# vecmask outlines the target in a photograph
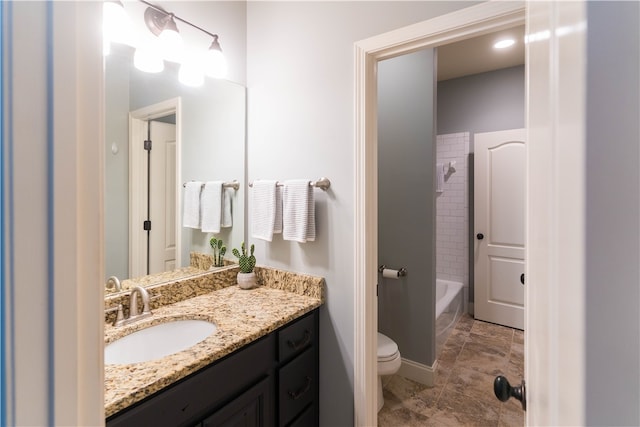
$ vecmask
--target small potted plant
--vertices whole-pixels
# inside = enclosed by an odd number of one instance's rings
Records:
[[[256,259],[254,255],[254,244],[251,245],[249,254],[248,254],[243,241],[241,247],[241,253],[236,247],[231,251],[239,260],[239,264],[240,272],[238,272],[237,279],[238,284],[241,289],[251,289],[257,286],[257,282],[254,270]]]
[[[224,255],[226,252],[226,246],[223,245],[222,239],[218,239],[213,236],[210,240],[210,245],[213,251],[213,267],[220,267],[224,266]]]

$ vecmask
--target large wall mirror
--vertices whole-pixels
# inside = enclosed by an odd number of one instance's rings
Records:
[[[178,70],[175,64],[167,63],[163,72],[153,74],[140,71],[133,66],[133,50],[130,46],[113,44],[110,54],[105,57],[105,259],[105,283],[111,275],[121,280],[189,267],[190,252],[211,253],[209,242],[210,237],[222,239],[230,254],[231,248],[240,246],[245,232],[244,204],[246,95],[244,87],[231,81],[207,78],[203,86],[194,88],[182,85],[178,80]],[[182,227],[184,184],[191,181],[219,181],[230,182],[239,181],[238,190],[230,189],[232,225],[215,233],[205,233],[198,229]],[[150,262],[148,272],[142,260],[160,239],[166,248],[175,247],[174,261]],[[162,212],[151,217],[150,242],[147,246],[143,221],[133,220],[136,211],[145,211],[146,207]],[[144,149],[144,139],[152,139],[152,156]]]

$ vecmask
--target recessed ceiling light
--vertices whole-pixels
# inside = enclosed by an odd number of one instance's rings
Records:
[[[515,44],[515,40],[513,39],[504,39],[495,43],[493,46],[496,49],[502,49],[507,48]]]

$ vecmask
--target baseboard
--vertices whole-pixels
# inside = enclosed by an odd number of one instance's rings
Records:
[[[402,358],[402,363],[398,373],[398,375],[430,387],[434,386],[435,380],[435,374],[437,366],[437,359],[432,366],[424,365],[420,363]]]

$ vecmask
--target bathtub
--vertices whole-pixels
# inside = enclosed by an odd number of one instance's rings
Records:
[[[459,318],[463,313],[464,306],[463,287],[462,283],[439,279],[436,279],[436,326],[435,330],[436,334],[436,356],[439,356],[441,349]]]

